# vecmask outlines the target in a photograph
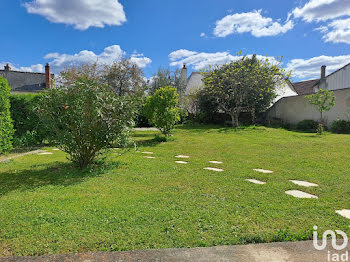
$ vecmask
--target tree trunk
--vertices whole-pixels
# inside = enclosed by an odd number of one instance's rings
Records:
[[[256,123],[256,115],[255,108],[252,108],[251,112],[252,120],[252,124],[255,125]]]

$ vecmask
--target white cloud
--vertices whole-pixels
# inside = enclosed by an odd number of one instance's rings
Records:
[[[8,65],[10,66],[12,71],[30,72],[34,72],[43,73],[45,70],[43,65],[42,64],[38,64],[25,67],[21,66],[16,66],[13,64],[9,62],[0,62],[0,69],[2,70],[6,64],[10,64]]]
[[[287,69],[292,71],[294,77],[301,79],[320,78],[320,69],[322,65],[327,65],[327,74],[333,72],[338,69],[350,62],[350,55],[336,56],[328,56],[322,55],[324,56],[315,57],[308,59],[294,59],[290,61],[287,65]]]
[[[171,62],[170,65],[173,66],[181,66],[184,64],[191,66],[196,70],[200,70],[205,68],[210,65],[216,65],[228,63],[232,61],[235,61],[243,57],[241,56],[232,55],[228,52],[224,52],[208,53],[202,52],[200,53],[192,51],[182,49],[173,52],[169,54],[169,58]],[[257,55],[257,59],[266,59],[266,56]],[[272,57],[268,57],[271,62],[277,61]]]
[[[298,18],[302,18],[304,21],[309,22],[318,21],[316,22],[322,21],[326,21],[332,19],[338,18],[338,17],[350,15],[350,0],[311,0],[302,7],[295,8],[292,13],[293,13],[294,17]]]
[[[102,53],[96,55],[93,51],[83,50],[78,53],[74,54],[65,54],[53,53],[47,54],[44,58],[48,60],[52,60],[50,63],[52,67],[54,72],[61,72],[64,68],[69,67],[76,65],[87,63],[97,62],[101,64],[110,64],[116,61],[119,61],[127,53],[123,51],[119,45],[111,45],[113,46],[106,47]],[[153,61],[142,54],[134,54],[130,56],[131,61],[132,61],[140,67],[144,68]]]
[[[123,7],[118,0],[45,0],[32,0],[34,1],[23,3],[28,13],[42,15],[48,20],[54,23],[61,23],[71,25],[80,30],[85,30],[91,27],[95,27],[102,28],[106,25],[112,26],[117,25],[118,26],[126,22],[126,16],[124,12]]]
[[[325,31],[322,32],[325,33],[325,34],[323,38],[326,42],[339,43],[343,43],[350,44],[350,18],[346,18],[348,19],[341,19],[332,21],[329,25],[329,28],[331,28],[329,32]]]
[[[254,37],[273,36],[283,34],[290,30],[294,27],[293,21],[289,20],[283,25],[278,22],[274,22],[272,18],[262,16],[261,13],[262,9],[257,11],[250,12],[244,13],[238,13],[226,16],[220,20],[216,22],[216,26],[214,30],[214,35],[218,37],[225,37],[229,35],[234,34],[251,33]]]
[[[133,54],[130,58],[131,61],[136,64],[141,68],[144,68],[145,67],[153,61],[150,58],[146,57],[142,54]]]
[[[200,37],[204,37],[203,38],[207,37],[207,36],[203,31],[200,35]]]

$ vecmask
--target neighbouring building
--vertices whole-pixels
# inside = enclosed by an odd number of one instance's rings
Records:
[[[267,113],[267,119],[270,121],[277,120],[296,125],[300,121],[307,119],[318,121],[320,120],[320,113],[314,106],[310,105],[305,96],[316,92],[321,88],[330,90],[334,92],[336,105],[328,112],[324,113],[324,121],[327,126],[331,126],[332,122],[338,119],[346,120],[350,120],[350,64],[345,66],[327,76],[326,75],[326,66],[321,66],[321,72],[320,79],[311,80],[299,82],[293,84],[294,88],[298,95],[291,97],[284,97],[274,104]]]
[[[54,79],[54,74],[50,74],[50,65],[46,63],[45,69],[45,73],[41,73],[25,72],[15,71],[11,70],[10,66],[7,64],[2,71],[0,69],[0,76],[7,80],[11,88],[11,93],[36,93],[41,91],[47,88],[50,88],[51,83]]]

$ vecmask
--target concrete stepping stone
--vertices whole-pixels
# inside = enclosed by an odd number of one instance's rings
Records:
[[[175,161],[175,163],[182,164],[188,164],[188,162],[184,161]]]
[[[209,161],[209,163],[216,164],[222,164],[224,162],[218,161]]]
[[[299,198],[311,198],[318,199],[318,197],[314,195],[301,191],[297,190],[288,190],[290,191],[286,191],[285,193],[294,197]]]
[[[43,153],[38,153],[38,155],[51,155],[54,153],[50,152],[41,152]]]
[[[246,179],[246,181],[256,184],[263,185],[267,183],[265,182],[264,182],[254,179]]]
[[[350,210],[346,209],[342,209],[344,210],[337,210],[336,213],[348,219],[350,219]]]
[[[318,187],[318,184],[316,184],[304,181],[294,180],[288,180],[291,182],[297,185],[307,187]]]
[[[269,174],[273,173],[273,171],[261,169],[253,169],[254,171],[262,173]]]
[[[61,150],[57,148],[55,148],[51,150],[55,151],[59,151]]]
[[[179,158],[187,159],[191,157],[184,155],[183,155],[178,155],[174,157]]]
[[[142,154],[155,154],[152,152],[142,152]]]
[[[225,171],[223,169],[208,167],[206,167],[203,169],[211,171],[220,172]]]
[[[144,156],[144,158],[151,159],[155,159],[155,157],[149,156]]]

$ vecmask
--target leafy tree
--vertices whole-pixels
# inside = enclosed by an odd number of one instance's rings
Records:
[[[9,101],[10,93],[10,88],[7,81],[4,78],[0,77],[0,154],[2,154],[10,152],[12,148],[12,142],[14,130],[10,113],[10,99]]]
[[[335,99],[334,92],[330,91],[326,89],[320,89],[319,91],[314,94],[306,96],[306,97],[310,104],[315,106],[320,113],[320,122],[323,123],[323,114],[324,112],[328,112],[335,104]]]
[[[157,90],[153,95],[148,97],[146,102],[144,108],[146,115],[151,123],[157,128],[166,136],[169,136],[177,121],[181,120],[180,119],[178,104],[179,102],[178,98],[179,96],[177,93],[175,88],[168,86],[170,87],[164,87]]]
[[[157,90],[163,87],[171,86],[177,89],[178,94],[183,94],[185,90],[186,86],[186,84],[181,77],[181,71],[182,70],[178,69],[173,72],[172,73],[170,69],[159,68],[157,72],[153,77],[152,81],[150,85],[150,94],[154,94]]]
[[[326,89],[320,89],[319,91],[314,94],[306,96],[306,97],[310,104],[315,106],[320,113],[320,123],[318,129],[318,133],[321,134],[323,133],[324,125],[323,113],[326,112],[330,111],[330,110],[335,104],[335,99],[334,92],[330,91]]]
[[[143,96],[147,88],[146,83],[144,79],[144,74],[142,70],[134,63],[129,59],[122,58],[121,60],[113,63],[109,65],[101,65],[97,62],[84,64],[66,69],[61,73],[59,81],[61,85],[65,86],[74,83],[78,79],[82,77],[92,80],[98,83],[108,85],[119,96],[132,95]]]
[[[208,71],[203,72],[206,93],[213,97],[218,105],[218,110],[222,111],[230,115],[232,122],[232,126],[238,126],[240,114],[243,110],[253,112],[253,119],[255,119],[255,113],[263,111],[269,107],[276,96],[275,92],[275,88],[279,83],[284,81],[289,75],[281,68],[281,64],[279,60],[274,64],[270,63],[268,59],[262,60],[258,60],[255,55],[251,58],[245,56],[238,60],[224,65],[210,67]]]
[[[200,110],[201,88],[194,88],[190,90],[189,90],[185,97],[183,101],[183,105],[188,114],[188,115],[192,120],[193,125],[194,125],[198,117]]]
[[[95,81],[88,77],[80,76],[71,84],[59,88],[47,90],[43,95],[38,109],[40,117],[44,124],[50,128],[50,140],[69,155],[69,159],[77,166],[82,169],[91,164],[102,151],[104,149],[108,148],[112,143],[124,141],[128,136],[129,129],[133,124],[134,106],[130,97],[120,97],[108,86]]]

